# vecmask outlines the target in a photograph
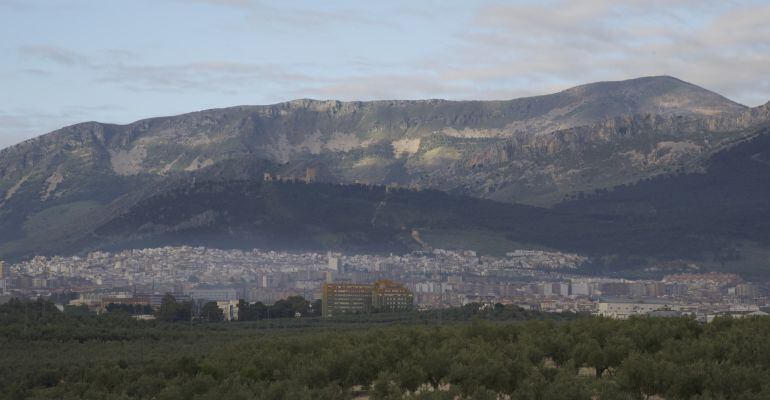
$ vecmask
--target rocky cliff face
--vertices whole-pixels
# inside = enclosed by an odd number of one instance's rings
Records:
[[[470,151],[451,165],[447,172],[434,173],[421,177],[421,184],[446,188],[461,187],[463,193],[500,200],[549,204],[561,200],[565,195],[579,191],[587,191],[631,182],[660,173],[697,169],[703,157],[743,136],[745,131],[769,123],[768,105],[736,113],[720,114],[705,117],[690,115],[627,115],[611,118],[591,125],[574,127],[536,135],[519,135],[492,143],[475,151]]]
[[[55,157],[80,160],[104,169],[108,164],[113,173],[124,176],[146,173],[163,175],[171,171],[196,170],[239,155],[250,155],[285,163],[301,156],[328,153],[341,153],[383,145],[392,148],[395,158],[417,153],[422,138],[438,134],[460,139],[515,138],[544,134],[557,130],[592,124],[622,115],[698,116],[733,115],[745,111],[744,107],[713,93],[670,77],[652,77],[619,82],[604,82],[577,87],[556,94],[505,101],[482,102],[476,101],[453,102],[444,100],[351,102],[300,100],[268,106],[248,106],[204,111],[173,117],[148,119],[124,126],[93,123],[78,124],[14,146],[0,153],[0,178],[19,179],[18,173],[33,166],[48,167]],[[438,159],[447,158],[445,154],[438,154]]]

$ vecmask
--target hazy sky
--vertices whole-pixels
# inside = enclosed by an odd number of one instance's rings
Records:
[[[274,103],[299,98],[358,100],[395,98],[504,99],[552,92],[587,82],[667,74],[705,87],[746,105],[755,106],[770,101],[770,3],[766,1],[650,0],[498,1],[271,1],[229,0],[0,0],[0,148],[75,122],[91,120],[126,123],[143,118],[233,105]]]

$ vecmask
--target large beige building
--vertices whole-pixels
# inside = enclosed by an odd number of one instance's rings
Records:
[[[412,292],[402,284],[386,280],[382,280],[371,284],[333,283],[323,283],[323,316],[328,317],[341,314],[362,313],[367,313],[375,311],[404,311],[412,309],[414,298]]]

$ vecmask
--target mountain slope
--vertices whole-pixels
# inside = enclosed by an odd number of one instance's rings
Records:
[[[512,202],[552,205],[571,193],[609,187],[679,170],[768,120],[768,106],[748,109],[711,92],[670,77],[650,77],[626,81],[589,84],[550,95],[505,101],[445,101],[441,100],[352,102],[301,100],[267,106],[236,107],[139,121],[125,126],[92,122],[70,126],[0,151],[0,257],[30,255],[45,249],[70,249],[79,232],[100,226],[128,207],[179,182],[261,179],[263,173],[296,177],[314,174],[320,182],[394,184],[409,187],[440,189],[452,193]]]
[[[640,179],[684,169],[705,156],[719,150],[732,141],[743,137],[756,128],[767,124],[770,119],[770,107],[766,105],[740,113],[708,117],[644,115],[623,116],[610,119],[591,125],[574,127],[534,136],[519,136],[469,150],[463,157],[450,164],[447,170],[430,171],[416,178],[419,185],[502,201],[515,201],[541,205],[557,203],[570,194],[634,182]]]
[[[583,116],[582,122],[569,124],[570,126],[586,125],[596,121],[620,115],[647,114],[661,115],[710,116],[743,111],[747,108],[720,95],[697,86],[669,76],[657,76],[620,81],[591,83],[566,90],[558,94],[573,99],[569,102],[581,104],[568,113]]]
[[[247,156],[282,163],[321,158],[339,182],[400,183],[433,187],[432,181],[420,181],[423,175],[438,172],[458,162],[471,161],[477,154],[506,141],[516,142],[521,147],[558,146],[548,132],[593,124],[627,115],[659,115],[666,118],[686,116],[690,118],[738,118],[745,108],[714,93],[670,77],[650,77],[618,82],[603,82],[581,86],[555,94],[505,101],[396,101],[350,102],[300,100],[268,106],[247,106],[197,112],[174,117],[153,118],[122,126],[91,122],[71,126],[0,151],[0,208],[25,186],[32,186],[41,201],[70,194],[83,184],[88,187],[88,175],[130,177],[144,174],[155,177],[177,172],[194,171],[227,159]],[[483,195],[484,191],[473,187],[469,194]],[[514,196],[509,201],[527,199]],[[525,154],[520,161],[531,160]],[[451,181],[451,170],[445,178]]]
[[[625,225],[635,233],[635,240],[649,247],[639,254],[659,254],[678,247],[681,256],[695,257],[699,251],[704,254],[706,264],[720,269],[735,270],[746,275],[770,276],[770,128],[761,128],[747,138],[734,142],[728,147],[704,159],[698,172],[664,175],[573,199],[560,204],[556,209],[568,213],[574,213],[586,218],[617,222],[619,226]],[[700,242],[699,246],[693,248],[688,256],[687,243]]]
[[[421,248],[411,235],[416,229],[424,241],[436,247],[460,246],[498,255],[517,248],[549,248],[591,256],[602,272],[632,272],[674,260],[695,264],[707,269],[737,271],[748,277],[770,277],[770,141],[770,128],[761,128],[711,155],[704,155],[692,171],[669,174],[571,199],[549,209],[447,194],[436,190],[416,191],[379,186],[225,179],[232,174],[249,177],[276,165],[265,162],[244,160],[205,168],[191,180],[186,176],[166,181],[164,186],[120,199],[67,226],[67,235],[61,240],[39,240],[34,243],[35,254],[57,254],[83,251],[186,244],[230,248],[278,248],[296,250],[335,250],[361,252],[399,252]],[[2,250],[9,256],[29,255],[30,247],[13,248],[7,246]]]
[[[140,202],[93,231],[86,239],[90,248],[152,246],[163,244],[192,244],[219,247],[306,249],[323,250],[328,249],[362,252],[400,252],[420,248],[411,236],[411,229],[451,229],[457,226],[487,230],[504,238],[506,231],[494,220],[502,215],[512,219],[534,221],[534,218],[549,218],[552,213],[544,209],[495,203],[483,200],[448,195],[437,191],[413,191],[376,186],[247,181],[202,182],[161,193]],[[530,233],[529,223],[519,230]],[[463,212],[474,208],[477,212]]]
[[[499,255],[520,246],[552,248],[591,256],[615,270],[642,268],[672,260],[686,260],[704,268],[735,271],[751,277],[770,277],[770,178],[770,129],[763,128],[723,150],[704,157],[700,171],[664,175],[564,202],[552,209],[500,203],[430,191],[413,191],[372,186],[263,182],[254,181],[204,182],[161,193],[138,203],[95,230],[89,238],[92,244],[130,247],[136,245],[193,244],[252,247],[256,246],[371,251],[402,251],[420,247],[409,235],[416,228],[430,244],[442,247],[441,238],[450,236],[471,246],[473,236],[480,235],[492,239],[498,247],[493,250]]]
[[[619,82],[604,82],[577,87],[556,94],[505,101],[446,101],[442,100],[351,102],[300,100],[268,106],[246,106],[204,111],[173,117],[153,118],[122,126],[90,122],[71,126],[0,151],[0,179],[25,177],[31,167],[53,168],[73,158],[91,167],[124,176],[142,173],[162,174],[172,171],[195,170],[233,156],[247,154],[283,163],[299,156],[326,153],[343,153],[351,150],[384,147],[397,158],[417,153],[422,138],[435,135],[466,138],[507,138],[523,134],[530,135],[595,123],[618,116],[639,114],[705,116],[734,114],[747,109],[708,90],[668,77],[651,77]]]

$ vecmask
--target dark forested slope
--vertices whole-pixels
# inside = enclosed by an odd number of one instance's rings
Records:
[[[699,172],[660,176],[638,182],[632,185],[621,185],[609,191],[601,191],[564,202],[556,208],[566,212],[626,225],[635,232],[635,237],[652,245],[646,253],[653,253],[656,245],[660,248],[681,246],[685,249],[684,243],[695,241],[700,242],[704,250],[713,252],[719,262],[739,261],[750,253],[745,247],[770,248],[770,129],[761,129],[748,139],[742,140],[708,158]],[[770,266],[766,257],[754,261],[757,269],[767,270]]]
[[[289,248],[337,249],[355,251],[403,251],[420,247],[411,237],[412,230],[468,237],[479,232],[506,239],[498,253],[509,251],[516,245],[549,247],[598,257],[612,255],[623,259],[652,260],[685,259],[722,264],[738,261],[747,256],[744,247],[770,249],[770,133],[761,129],[755,135],[705,159],[701,171],[662,176],[569,200],[552,209],[508,204],[432,191],[415,191],[377,186],[264,182],[256,180],[223,181],[203,181],[162,192],[128,208],[96,230],[87,238],[90,245],[109,246],[176,244],[196,244],[243,247],[265,246]],[[758,260],[754,268],[758,274],[768,269],[767,261]],[[619,261],[615,268],[624,268],[626,261]],[[430,243],[441,248],[442,242]]]

